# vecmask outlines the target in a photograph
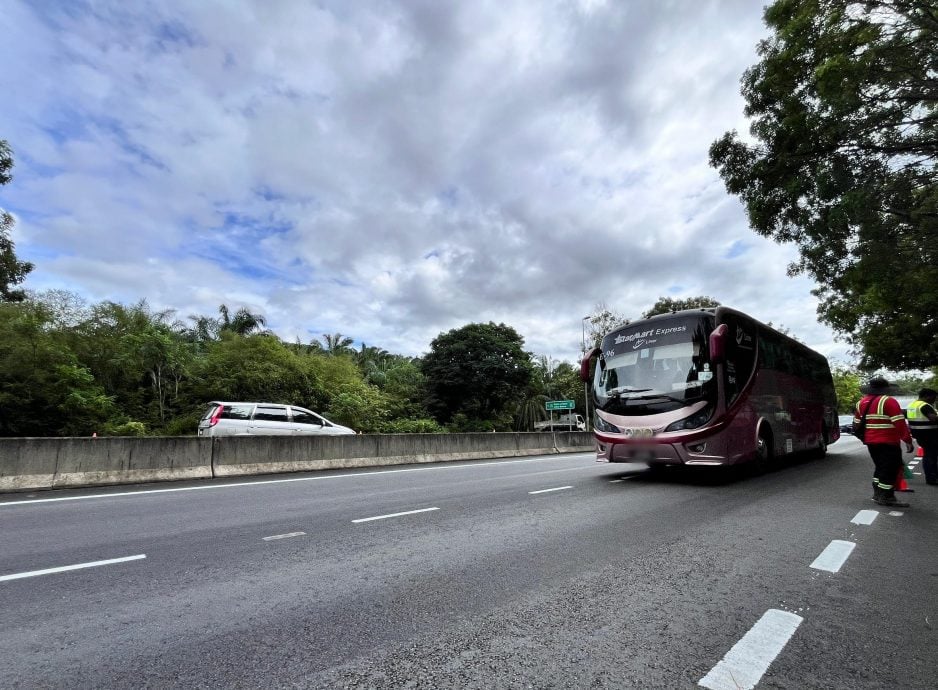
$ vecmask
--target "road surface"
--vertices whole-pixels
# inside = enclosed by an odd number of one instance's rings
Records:
[[[639,466],[597,464],[591,453],[220,481],[0,495],[0,676],[3,687],[72,687],[621,688],[933,688],[938,677],[938,490],[915,476],[910,510],[891,511],[870,502],[871,463],[859,443],[850,436],[833,445],[826,460],[798,462],[760,477],[728,480],[706,471],[651,476]]]

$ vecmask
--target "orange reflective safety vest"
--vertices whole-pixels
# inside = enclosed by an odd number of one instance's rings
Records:
[[[858,424],[864,411],[869,407],[866,417],[866,423],[865,444],[890,444],[897,445],[902,441],[912,442],[912,437],[899,403],[893,398],[889,396],[866,395],[857,404],[854,419]]]

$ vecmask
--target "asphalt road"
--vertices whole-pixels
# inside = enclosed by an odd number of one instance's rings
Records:
[[[620,688],[758,687],[763,688],[935,688],[938,675],[938,490],[915,477],[910,509],[892,512],[870,502],[871,463],[858,443],[848,436],[833,446],[827,459],[794,463],[758,478],[724,478],[707,471],[651,476],[638,466],[597,464],[586,454],[210,482],[0,495],[0,686],[10,687]],[[841,560],[815,561],[834,542],[843,542]]]

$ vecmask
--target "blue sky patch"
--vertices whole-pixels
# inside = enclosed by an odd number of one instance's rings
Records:
[[[732,259],[737,258],[745,254],[749,251],[750,247],[748,244],[741,240],[737,240],[733,242],[725,253],[723,258],[728,259]]]

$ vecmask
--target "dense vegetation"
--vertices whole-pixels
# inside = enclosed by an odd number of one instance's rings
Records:
[[[14,219],[12,215],[0,208],[0,301],[18,301],[24,299],[25,293],[14,286],[21,283],[33,268],[32,264],[19,260],[15,253],[15,247],[12,237],[12,231],[14,224]],[[12,170],[14,163],[12,150],[7,141],[0,138],[0,186],[10,183],[12,179]]]
[[[730,192],[741,196],[754,231],[780,242],[794,242],[800,250],[800,261],[790,269],[816,278],[820,317],[856,347],[865,366],[897,370],[930,368],[938,364],[938,284],[933,280],[938,261],[938,11],[934,0],[776,0],[764,12],[771,36],[757,46],[761,61],[747,71],[741,84],[751,122],[749,138],[730,131],[711,146],[710,157]]]
[[[579,412],[584,413],[584,388],[575,365],[526,352],[522,336],[505,324],[475,323],[440,334],[423,357],[406,357],[364,344],[355,348],[352,339],[335,332],[309,343],[285,342],[265,329],[265,319],[242,308],[232,312],[223,304],[217,316],[192,316],[182,321],[169,312],[155,312],[144,301],[130,306],[107,302],[89,306],[73,293],[52,291],[28,295],[21,301],[0,301],[0,436],[193,434],[209,400],[230,400],[286,402],[311,408],[340,423],[366,433],[410,433],[529,430],[547,415],[544,402],[554,399],[573,399]],[[835,370],[835,383],[843,412],[847,412],[858,397],[864,373],[842,368]],[[914,394],[922,384],[921,378],[906,378],[899,381],[903,393]],[[599,321],[625,319],[600,305],[593,316]],[[665,311],[676,305],[660,302]]]
[[[380,348],[364,345],[354,349],[350,338],[334,333],[307,344],[284,342],[264,328],[264,318],[241,308],[233,313],[223,304],[217,317],[194,316],[183,322],[168,312],[155,312],[144,302],[129,306],[108,302],[87,306],[74,294],[52,291],[16,301],[0,301],[0,436],[192,434],[208,400],[276,401],[302,405],[362,432],[408,432],[525,430],[546,416],[544,401],[558,397],[574,399],[583,410],[583,389],[573,365],[536,357],[523,349],[523,338],[505,325],[472,324],[439,336],[424,359],[392,354]]]

